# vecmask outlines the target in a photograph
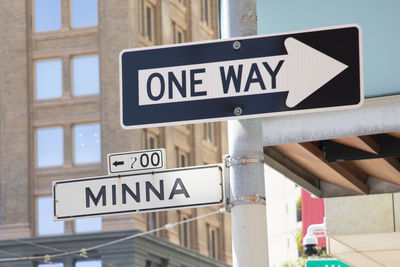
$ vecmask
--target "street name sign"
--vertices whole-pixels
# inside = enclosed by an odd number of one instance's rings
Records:
[[[145,150],[139,151],[125,152],[110,154],[107,155],[108,161],[108,174],[111,175],[118,173],[135,173],[159,169],[165,169],[165,149],[161,148],[159,149]]]
[[[207,165],[203,166],[163,170],[157,170],[152,172],[137,174],[107,176],[57,181],[53,182],[54,220],[67,220],[79,218],[131,213],[145,212],[215,205],[221,204],[223,199],[222,186],[222,169],[220,165]]]
[[[306,263],[306,267],[352,267],[336,259],[317,259],[315,260],[307,260]]]
[[[155,47],[124,50],[120,53],[120,82],[121,126],[127,129],[199,122],[249,118],[347,108],[360,106],[364,99],[362,72],[361,30],[356,24],[344,26],[272,35],[259,36]]]

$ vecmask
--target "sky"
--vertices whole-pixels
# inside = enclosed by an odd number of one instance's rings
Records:
[[[352,24],[357,24],[361,26],[362,32],[362,40],[364,75],[364,89],[366,98],[386,95],[400,94],[400,80],[398,79],[400,72],[398,65],[400,61],[400,53],[398,49],[400,46],[400,18],[399,14],[400,6],[400,1],[396,0],[386,0],[384,1],[372,0],[264,0],[257,0],[258,30],[258,34],[269,34],[319,28],[329,26]]]

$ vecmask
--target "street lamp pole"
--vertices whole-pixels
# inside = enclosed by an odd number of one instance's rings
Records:
[[[268,252],[265,195],[264,167],[263,162],[262,129],[261,119],[249,119],[245,120],[228,120],[229,163],[230,169],[230,192],[232,235],[233,259],[233,267],[268,267]],[[257,27],[256,0],[220,0],[221,14],[221,38],[229,38],[257,35]],[[239,42],[232,41],[232,49],[236,50],[245,49]],[[233,111],[239,118],[242,111],[245,112],[244,107],[235,107]]]

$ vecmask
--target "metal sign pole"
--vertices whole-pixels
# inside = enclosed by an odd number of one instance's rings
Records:
[[[230,156],[228,165],[230,166],[231,210],[233,259],[233,267],[260,266],[268,266],[268,253],[265,196],[265,187],[263,163],[262,132],[261,119],[249,119],[247,120],[234,120],[228,121],[228,130],[229,150]],[[256,0],[221,0],[221,29],[222,37],[235,37],[253,35],[257,34]],[[240,117],[241,112],[246,107],[233,107],[233,112]],[[233,49],[240,51],[240,42],[233,42]]]

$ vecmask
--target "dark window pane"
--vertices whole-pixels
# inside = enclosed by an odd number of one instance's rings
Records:
[[[152,34],[152,11],[150,7],[146,7],[146,16],[147,32],[147,36],[150,41],[153,41]]]
[[[150,137],[149,140],[149,147],[150,149],[154,149],[155,147],[155,139],[152,137]]]
[[[211,230],[211,256],[212,258],[216,258],[216,243],[215,245],[216,240],[214,239],[216,239],[215,234],[215,230]]]
[[[183,224],[183,245],[184,247],[188,247],[188,231],[187,222],[186,222],[184,223]],[[186,221],[186,218],[184,218],[183,221]]]

